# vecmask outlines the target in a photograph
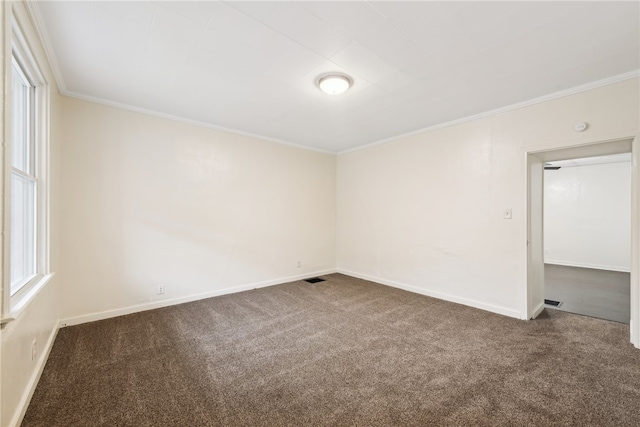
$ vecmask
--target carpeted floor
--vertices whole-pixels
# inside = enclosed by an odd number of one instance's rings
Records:
[[[535,321],[526,322],[336,274],[317,284],[295,282],[61,329],[22,426],[32,426],[316,426],[327,425],[346,426],[511,425],[639,426],[640,420],[640,351],[630,346],[628,325],[546,309]]]

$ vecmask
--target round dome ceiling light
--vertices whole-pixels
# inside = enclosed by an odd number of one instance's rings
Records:
[[[332,73],[320,77],[317,83],[320,89],[324,92],[331,95],[338,95],[343,93],[351,87],[352,81],[348,76],[341,74]]]

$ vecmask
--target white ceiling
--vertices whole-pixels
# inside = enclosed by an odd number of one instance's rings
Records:
[[[65,94],[193,121],[331,152],[339,152],[617,76],[637,75],[640,64],[640,2],[388,2],[366,1],[332,2],[185,2],[147,2],[43,1],[38,3],[41,31],[61,89]],[[342,96],[325,95],[314,84],[318,75],[331,71],[345,72],[353,78],[353,87]]]
[[[632,158],[631,153],[621,153],[619,154],[591,157],[549,162],[545,162],[545,166],[557,166],[565,168],[573,167],[588,166],[615,163],[630,163]]]

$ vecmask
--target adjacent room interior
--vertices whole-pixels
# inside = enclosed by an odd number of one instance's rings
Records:
[[[630,315],[631,215],[631,153],[549,162],[545,163],[544,184],[545,300],[546,307],[611,320],[628,324]]]
[[[19,1],[0,4],[2,171],[2,279],[0,331],[0,426],[141,425],[607,425],[632,425],[640,416],[640,142],[640,4],[636,2],[447,2]],[[552,310],[544,300],[560,302]]]

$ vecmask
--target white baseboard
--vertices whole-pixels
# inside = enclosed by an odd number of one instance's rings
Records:
[[[19,410],[15,413],[13,418],[9,425],[12,426],[19,426],[22,422],[41,376],[51,351],[61,323],[59,321],[52,330],[38,359],[36,367],[28,381],[27,387],[25,389],[18,405]]]
[[[158,301],[140,304],[94,313],[67,318],[60,321],[60,327],[71,326],[110,318],[174,305],[190,302],[213,297],[281,284],[312,277],[336,273],[335,269],[325,270],[305,273],[303,274],[233,287],[218,289],[213,291]]]
[[[541,303],[533,312],[531,319],[526,319],[528,320],[532,320],[537,318],[544,309],[544,303]]]
[[[604,270],[622,272],[630,272],[630,268],[624,267],[593,264],[580,263],[568,261],[548,260],[544,260],[545,265],[546,264],[558,265],[563,266],[574,267]]]
[[[514,318],[523,319],[522,315],[518,310],[514,310],[509,308],[485,303],[478,301],[422,288],[415,286],[380,278],[357,273],[339,268],[336,272],[343,274],[374,282],[435,298],[468,306]]]

